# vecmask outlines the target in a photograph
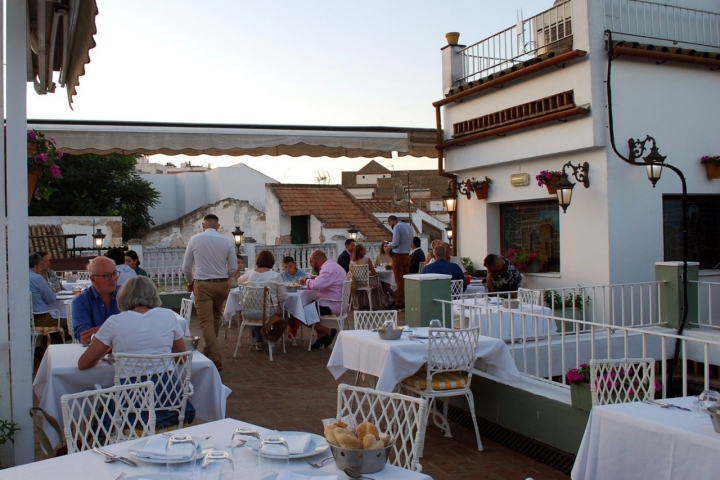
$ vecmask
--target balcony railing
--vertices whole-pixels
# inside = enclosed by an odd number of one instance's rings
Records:
[[[467,47],[459,51],[463,59],[463,73],[461,78],[457,79],[456,84],[465,83],[488,76],[543,54],[572,45],[572,1],[567,1],[526,20],[519,20],[516,25]]]
[[[709,47],[720,47],[720,15],[715,13],[636,0],[605,0],[605,27],[615,33],[624,34],[658,40],[665,40]]]
[[[720,283],[712,282],[701,282],[689,281],[698,286],[698,302],[697,306],[698,318],[697,324],[692,324],[702,327],[720,330]]]

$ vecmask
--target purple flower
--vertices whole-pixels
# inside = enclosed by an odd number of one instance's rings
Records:
[[[39,161],[45,163],[47,163],[48,159],[48,157],[46,153],[40,153],[35,156],[36,162],[37,163],[39,163]]]
[[[58,165],[52,165],[50,168],[50,172],[54,179],[60,177],[61,173],[60,168]]]
[[[33,130],[32,130],[27,133],[27,138],[31,139],[35,139],[36,137],[37,136],[35,131]]]

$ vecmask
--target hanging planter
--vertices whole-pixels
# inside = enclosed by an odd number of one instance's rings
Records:
[[[54,179],[61,178],[61,172],[58,164],[63,155],[62,151],[57,149],[55,140],[46,136],[41,132],[34,130],[27,131],[27,159],[28,185],[28,204],[32,199],[34,195],[47,201],[51,194],[58,189],[54,186]]]
[[[459,192],[466,195],[470,201],[472,192],[475,192],[477,199],[487,199],[489,187],[493,180],[486,176],[485,176],[483,180],[478,180],[474,177],[457,183]]]
[[[475,190],[476,195],[477,199],[487,199],[488,195],[489,188],[489,184],[487,183],[481,183]]]
[[[715,179],[720,179],[720,156],[717,155],[713,156],[703,156],[701,159],[701,164],[705,165],[707,178],[710,180]]]
[[[28,204],[30,204],[37,185],[39,179],[42,172],[41,172],[40,168],[37,168],[28,173]]]
[[[590,412],[592,405],[592,397],[589,382],[583,382],[570,385],[571,395],[571,405],[575,408],[588,412]]]
[[[556,195],[556,187],[557,183],[561,180],[562,173],[558,171],[552,171],[542,170],[536,177],[536,181],[538,182],[538,186],[542,187],[544,185],[546,186],[549,194],[552,195]]]

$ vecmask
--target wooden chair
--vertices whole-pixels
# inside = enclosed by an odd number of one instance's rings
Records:
[[[131,354],[119,352],[115,352],[115,366],[114,385],[119,386],[148,381],[153,381],[155,385],[154,412],[164,417],[161,412],[177,412],[177,425],[158,425],[162,429],[173,427],[182,428],[184,424],[186,408],[188,399],[194,393],[190,382],[193,353],[185,352],[152,355],[144,354]]]
[[[655,385],[655,360],[651,358],[642,358],[638,359],[620,359],[616,360],[606,359],[590,360],[590,386],[593,405],[600,405],[620,403],[624,403],[654,399]]]
[[[434,424],[445,432],[445,437],[452,437],[447,417],[449,397],[462,395],[466,397],[473,422],[479,451],[483,450],[476,419],[473,395],[470,388],[473,370],[476,359],[476,353],[479,336],[479,327],[464,329],[428,329],[429,335],[427,346],[427,362],[425,367],[408,378],[403,379],[400,385],[401,389],[428,400],[428,416],[432,415]],[[442,412],[437,407],[437,401],[443,402]]]
[[[369,267],[366,263],[365,265],[350,265],[350,270],[352,278],[355,283],[355,293],[353,301],[354,309],[358,309],[359,305],[358,296],[365,292],[368,300],[368,308],[371,312],[373,308],[372,296],[374,292],[379,292],[380,284],[377,275],[370,275],[369,271]]]
[[[277,308],[267,287],[245,287],[245,291],[241,299],[241,316],[242,320],[239,331],[237,343],[232,358],[236,358],[238,349],[241,344],[243,330],[246,326],[251,327],[262,327],[275,313]],[[273,342],[267,341],[269,354],[269,360],[273,362]],[[251,328],[251,333],[250,349],[256,343],[255,336]],[[285,336],[283,333],[282,338],[283,353],[286,353],[285,342]]]
[[[69,454],[155,434],[154,387],[153,381],[144,382],[63,395],[61,399],[63,430]]]
[[[387,432],[395,436],[396,441],[388,458],[388,463],[403,468],[420,472],[422,467],[419,461],[424,440],[427,404],[426,400],[395,393],[391,393],[365,388],[356,387],[341,383],[338,387],[338,396],[336,417],[340,418],[347,415],[354,415],[358,423],[367,421],[377,426],[380,432]]]

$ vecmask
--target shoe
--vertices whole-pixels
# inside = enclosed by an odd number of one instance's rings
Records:
[[[323,346],[325,346],[326,339],[330,336],[326,335],[321,337],[320,337],[311,345],[311,349],[318,349]]]
[[[216,367],[218,371],[218,372],[222,372],[223,368],[221,361],[217,360],[213,362]]]
[[[258,351],[263,351],[264,349],[264,343],[262,342],[257,342],[255,345],[255,350]]]
[[[328,336],[325,337],[326,339],[324,343],[324,347],[327,348],[331,345],[336,336],[338,332],[337,329],[333,328]]]

